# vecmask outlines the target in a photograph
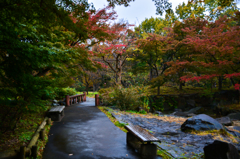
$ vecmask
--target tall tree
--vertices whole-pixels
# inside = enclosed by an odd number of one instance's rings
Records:
[[[173,26],[173,28],[170,28],[170,30],[167,36],[169,39],[170,43],[168,43],[168,54],[170,54],[171,60],[169,60],[166,64],[169,66],[165,73],[165,75],[170,76],[175,79],[175,82],[179,84],[179,90],[180,88],[181,90],[184,83],[179,78],[186,74],[187,70],[191,70],[193,69],[197,70],[199,68],[189,67],[185,67],[182,62],[187,60],[191,62],[192,58],[193,49],[189,48],[184,42],[185,39],[187,35],[188,34],[182,30],[185,28],[191,27],[195,29],[197,33],[200,33],[204,26],[206,26],[207,21],[198,17],[197,18],[193,17],[194,18],[189,18],[185,20],[181,21],[176,21]]]
[[[173,19],[169,21],[168,19],[159,18],[155,18],[151,17],[152,18],[147,18],[142,22],[141,23],[138,27],[135,27],[135,33],[141,38],[149,36],[146,34],[150,33],[154,33],[157,34],[164,35],[166,34],[166,30],[163,28],[170,27],[171,27],[172,23],[177,19],[173,18]]]
[[[112,38],[111,40],[107,40],[103,43],[100,45],[95,46],[94,51],[97,52],[98,56],[102,58],[102,59],[116,75],[116,83],[121,85],[123,67],[124,67],[126,60],[128,56],[126,52],[127,48],[131,45],[132,41],[131,32],[132,32],[129,28],[128,30],[129,25],[127,24],[122,24],[118,23],[109,27],[109,32],[113,33],[112,34]]]
[[[239,50],[239,43],[238,45],[240,34],[240,29],[238,24],[239,20],[239,12],[236,12],[234,16],[229,17],[225,16],[221,17],[214,22],[208,22],[205,27],[202,28],[201,32],[197,31],[195,26],[190,27],[186,27],[183,31],[188,34],[184,42],[188,47],[194,51],[191,55],[192,61],[187,60],[182,62],[181,61],[181,65],[186,67],[189,66],[193,66],[197,68],[201,68],[196,76],[188,76],[182,77],[182,80],[188,81],[189,80],[196,80],[198,81],[202,79],[210,79],[215,77],[219,77],[219,89],[221,89],[221,78],[223,77],[227,78],[231,78],[232,83],[235,84],[233,77],[237,77],[240,70],[239,61],[240,57]],[[180,62],[178,61],[175,66],[180,65]]]
[[[33,105],[39,105],[39,100],[44,98],[56,87],[65,87],[70,85],[74,82],[71,77],[82,71],[83,67],[91,68],[95,64],[89,57],[90,55],[88,49],[92,45],[104,40],[112,35],[105,29],[108,27],[107,20],[114,19],[115,11],[108,12],[109,7],[94,12],[86,0],[82,0],[77,2],[69,0],[51,1],[42,0],[33,2],[28,0],[11,1],[5,0],[0,2],[1,13],[0,14],[0,32],[2,36],[0,38],[0,79],[1,99],[14,99]]]

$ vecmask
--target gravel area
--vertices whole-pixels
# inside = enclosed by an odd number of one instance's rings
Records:
[[[129,123],[140,126],[146,129],[156,137],[162,141],[158,146],[170,153],[174,158],[181,158],[185,157],[190,158],[194,158],[194,156],[198,158],[204,153],[203,150],[204,146],[211,143],[216,139],[225,141],[230,142],[236,146],[239,151],[240,149],[240,139],[236,138],[234,144],[229,137],[221,135],[210,135],[212,134],[199,135],[187,133],[182,132],[180,128],[182,124],[187,118],[165,115],[146,115],[127,113],[116,110],[109,109],[113,116],[121,123]]]

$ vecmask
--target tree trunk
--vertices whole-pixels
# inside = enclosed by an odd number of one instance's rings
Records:
[[[153,69],[151,67],[150,71],[149,80],[151,81],[153,77]]]
[[[122,73],[122,62],[123,61],[119,60],[118,69],[117,68],[118,72],[116,73],[117,77],[116,82],[118,85],[121,85],[121,79],[122,75],[121,77]]]
[[[218,77],[218,90],[221,91],[222,89],[222,77],[220,77],[222,76]]]
[[[149,81],[151,81],[153,77],[153,70],[151,66],[150,65],[150,70]],[[150,64],[152,64],[152,55],[150,53]]]
[[[183,83],[181,81],[179,85],[179,90],[182,90]]]
[[[116,84],[118,84],[118,73],[116,73]]]
[[[160,95],[160,86],[158,86],[158,91],[157,95]]]
[[[121,85],[121,72],[119,72],[117,73],[116,84]]]
[[[235,82],[233,78],[230,78],[231,81],[234,87],[235,83]]]
[[[86,90],[88,96],[89,85],[86,85]]]

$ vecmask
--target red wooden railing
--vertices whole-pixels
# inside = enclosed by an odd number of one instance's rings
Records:
[[[66,95],[66,106],[69,106],[73,104],[82,102],[86,101],[86,92],[83,92],[83,94],[74,95],[72,96]]]
[[[100,105],[100,101],[99,96],[98,94],[95,94],[95,106],[99,106]]]

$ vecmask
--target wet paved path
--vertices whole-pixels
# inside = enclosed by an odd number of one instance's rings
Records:
[[[88,98],[86,102],[80,104],[76,104],[69,107],[65,108],[65,115],[61,122],[55,122],[51,128],[49,135],[49,140],[44,151],[43,155],[43,159],[121,159],[123,158],[136,159],[140,158],[136,152],[130,147],[126,145],[126,133],[123,132],[118,128],[107,118],[105,114],[100,111],[97,107],[94,107],[95,103],[95,99]]]

